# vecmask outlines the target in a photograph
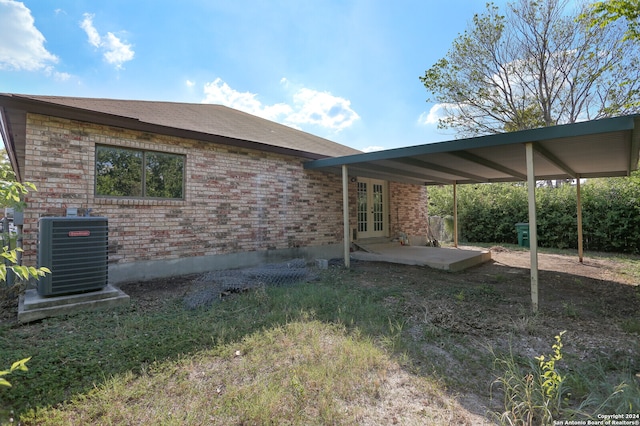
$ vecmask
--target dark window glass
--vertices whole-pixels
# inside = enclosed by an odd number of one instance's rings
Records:
[[[158,198],[183,198],[183,183],[184,161],[182,156],[160,153],[147,152],[145,155],[145,162],[146,196]]]
[[[179,155],[104,146],[96,146],[96,195],[100,196],[123,197],[139,197],[181,199],[183,195],[184,179],[184,156]]]

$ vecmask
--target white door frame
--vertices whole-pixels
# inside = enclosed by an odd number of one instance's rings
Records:
[[[389,225],[388,212],[389,208],[388,195],[388,186],[387,181],[367,178],[358,177],[357,182],[356,207],[356,227],[358,239],[382,237],[387,237],[389,233],[388,229]]]

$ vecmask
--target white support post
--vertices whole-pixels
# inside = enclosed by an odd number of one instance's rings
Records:
[[[536,184],[533,153],[533,143],[525,143],[526,153],[527,178],[528,194],[529,230],[530,256],[531,292],[532,310],[535,314],[538,310],[538,268],[537,245],[537,230],[536,209],[535,190]]]
[[[453,181],[453,221],[454,247],[458,248],[458,223],[457,200],[457,181]]]
[[[576,177],[577,203],[577,221],[578,243],[578,248],[579,262],[583,264],[583,236],[582,215],[581,188],[580,175],[578,174]]]
[[[343,234],[344,242],[344,264],[346,268],[350,268],[350,243],[349,220],[349,193],[348,189],[349,183],[348,170],[347,165],[342,165],[343,201],[343,218],[344,236]]]

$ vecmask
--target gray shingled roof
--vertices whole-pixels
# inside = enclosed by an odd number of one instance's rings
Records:
[[[0,94],[0,108],[5,109],[5,118],[16,116],[16,111],[41,113],[84,121],[89,121],[154,132],[162,134],[168,134],[262,149],[269,151],[275,148],[279,152],[288,152],[311,158],[332,157],[360,153],[360,151],[311,134],[221,105],[150,101],[29,95],[9,94]]]

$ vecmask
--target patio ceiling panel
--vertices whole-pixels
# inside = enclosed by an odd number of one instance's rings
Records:
[[[489,182],[486,177],[467,172],[467,171],[445,166],[428,161],[424,161],[419,158],[405,158],[394,160],[393,161],[398,164],[401,169],[408,166],[416,168],[422,168],[430,170],[434,172],[441,172],[443,177],[451,181],[451,182],[460,180],[460,178],[464,178],[472,182]]]
[[[631,166],[634,151],[632,144],[630,131],[623,131],[605,135],[596,134],[570,138],[560,141],[556,140],[544,141],[535,144],[534,148],[538,153],[548,152],[582,177],[623,176],[627,175],[637,167],[637,156],[633,166]],[[536,163],[536,176],[539,172]]]
[[[432,163],[446,167],[451,170],[444,175],[450,180],[450,183],[459,182],[470,182],[468,183],[489,182],[495,176],[497,172],[493,169],[476,161],[470,156],[465,157],[462,155],[458,155],[461,151],[457,152],[439,153],[429,155],[421,155],[416,158],[427,163]],[[429,182],[432,184],[437,182]],[[501,177],[503,175],[498,173]]]
[[[398,174],[396,170],[377,166],[373,169],[370,167],[362,167],[359,165],[355,165],[348,168],[350,177],[362,177],[406,183],[418,185],[424,185],[425,182],[424,175],[420,174],[415,174],[408,172]]]
[[[489,170],[486,174],[490,181],[503,179],[520,180],[526,180],[526,173],[519,172],[517,162],[520,158],[520,155],[510,147],[506,148],[497,149],[493,148],[487,148],[475,150],[455,151],[450,154],[455,156],[484,167]],[[525,150],[521,147],[519,147],[521,152]],[[494,160],[494,158],[499,158],[499,161]],[[501,151],[499,156],[497,151]]]
[[[391,171],[396,175],[405,175],[420,179],[423,184],[430,182],[434,182],[440,184],[451,184],[453,181],[450,176],[432,168],[410,164],[400,161],[389,160],[375,161],[371,164],[375,165],[376,170],[383,171]]]
[[[492,168],[493,172],[487,175],[490,182],[526,181],[526,157],[524,144],[514,144],[516,145],[494,147],[478,148],[480,149],[458,152],[453,154],[473,160]],[[540,152],[535,151],[536,171],[536,175],[541,179],[565,179],[570,177],[563,162],[559,160],[545,149],[541,147]],[[536,142],[533,147],[540,146]],[[499,162],[494,160],[499,158]]]

